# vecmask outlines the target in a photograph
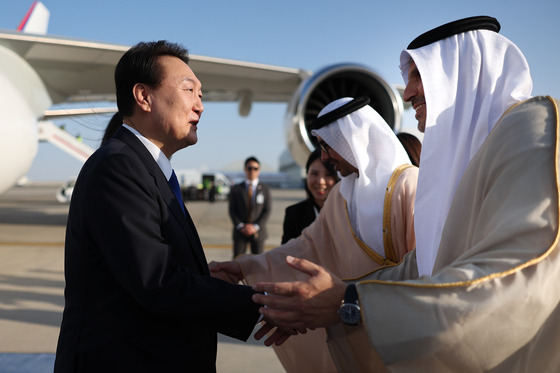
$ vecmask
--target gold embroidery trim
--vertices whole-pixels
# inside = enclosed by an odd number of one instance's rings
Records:
[[[358,237],[350,223],[350,218],[348,212],[347,202],[345,201],[345,207],[348,225],[354,239],[360,248],[373,260],[378,264],[382,266],[393,266],[397,264],[397,256],[392,245],[391,231],[390,227],[391,203],[392,194],[397,180],[400,175],[405,169],[413,166],[408,164],[404,164],[397,167],[391,176],[388,183],[384,200],[383,217],[383,243],[386,257],[384,258],[372,249]],[[387,242],[386,233],[387,231],[389,237]]]
[[[398,179],[404,170],[413,166],[409,164],[403,164],[396,168],[390,178],[387,186],[384,200],[382,229],[383,235],[383,240],[385,255],[387,259],[395,263],[399,261],[393,246],[391,224],[391,211],[392,203],[391,205],[395,185]]]
[[[355,232],[350,222],[350,218],[348,212],[348,208],[346,200],[344,200],[347,220],[348,225],[353,237],[355,241],[362,250],[374,261],[378,264],[384,266],[397,264],[383,257],[373,250],[358,237]]]

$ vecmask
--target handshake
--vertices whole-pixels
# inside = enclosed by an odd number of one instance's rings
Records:
[[[263,305],[259,310],[263,318],[264,324],[255,334],[255,339],[259,340],[272,331],[275,331],[263,342],[267,347],[273,344],[280,345],[292,335],[303,334],[309,329],[314,329],[320,327],[327,327],[339,323],[340,319],[337,312],[346,291],[347,284],[322,267],[304,259],[287,256],[286,261],[289,267],[305,274],[306,280],[286,282],[258,282],[251,285],[257,293],[252,296],[255,303]],[[235,260],[226,262],[211,262],[209,265],[212,276],[234,284],[246,280],[240,265]]]

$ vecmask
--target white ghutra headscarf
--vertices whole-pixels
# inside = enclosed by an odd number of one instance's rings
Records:
[[[340,192],[346,201],[351,225],[356,235],[370,248],[385,258],[382,227],[383,219],[383,205],[386,187],[393,172],[397,167],[403,164],[411,164],[405,150],[390,127],[380,115],[370,105],[366,105],[319,129],[311,131],[312,135],[319,136],[344,159],[359,170],[359,176],[355,173],[341,178]],[[318,115],[318,118],[348,103],[353,98],[341,98],[327,105]]]
[[[404,81],[408,84],[408,74],[411,58],[415,63],[422,78],[427,113],[415,207],[415,221],[416,251],[419,275],[431,275],[438,250],[445,221],[457,187],[469,163],[502,115],[510,106],[531,96],[532,82],[527,61],[519,49],[510,41],[496,32],[485,30],[475,30],[454,35],[419,48],[403,50],[400,57],[400,66]]]

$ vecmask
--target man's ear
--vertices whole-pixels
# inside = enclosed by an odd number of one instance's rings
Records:
[[[149,87],[141,83],[136,83],[133,88],[133,95],[137,104],[142,111],[151,112],[151,98],[149,94]]]

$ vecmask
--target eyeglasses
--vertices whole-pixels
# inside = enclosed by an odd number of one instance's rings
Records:
[[[257,167],[247,167],[247,170],[250,171],[257,171],[260,169]]]
[[[320,148],[323,152],[324,152],[330,157],[329,149],[331,149],[331,148],[328,144],[323,141],[322,141],[318,144]]]

